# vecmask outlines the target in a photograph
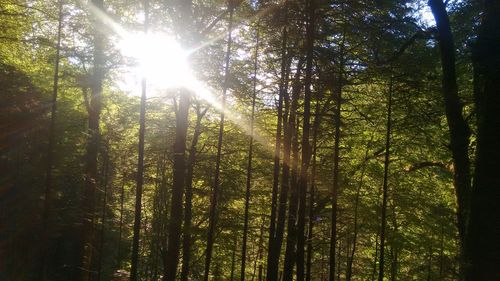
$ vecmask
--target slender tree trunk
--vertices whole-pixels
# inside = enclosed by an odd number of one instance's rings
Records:
[[[375,280],[375,276],[377,272],[377,263],[378,259],[379,239],[379,233],[377,233],[375,239],[376,237],[375,246],[375,253],[373,257],[373,264],[371,277],[370,279],[371,281]]]
[[[167,252],[165,256],[165,274],[163,278],[164,281],[174,281],[176,277],[180,245],[180,239],[182,219],[182,213],[183,193],[185,185],[186,173],[186,161],[185,157],[186,143],[186,139],[188,124],[188,116],[189,112],[190,96],[189,91],[181,90],[178,111],[176,115],[176,133],[174,147],[173,178],[170,217],[168,228],[168,237]]]
[[[193,134],[193,137],[189,153],[187,168],[185,184],[186,189],[183,232],[183,239],[182,252],[183,250],[182,260],[181,281],[188,281],[191,256],[191,235],[192,213],[192,201],[193,193],[192,189],[193,183],[194,168],[196,160],[196,148],[201,132],[201,122],[208,109],[208,107],[201,112],[198,104],[196,108],[197,114],[197,118]]]
[[[101,279],[103,256],[105,236],[105,231],[106,215],[107,215],[106,211],[108,191],[109,173],[109,157],[107,149],[106,149],[104,157],[104,180],[103,197],[101,210],[102,216],[101,214],[102,219],[101,223],[100,234],[99,233],[100,238],[99,251],[98,250],[99,255],[98,262],[97,276],[97,280],[100,281]]]
[[[256,92],[258,64],[259,30],[258,24],[257,23],[256,32],[256,41],[254,63],[253,84],[252,107],[251,111],[250,128],[250,132],[248,154],[247,172],[246,179],[245,209],[244,212],[244,224],[243,235],[242,248],[241,271],[241,276],[240,280],[245,281],[246,261],[247,244],[248,228],[249,212],[250,196],[251,188],[252,168],[253,146],[254,121],[256,98]]]
[[[454,169],[453,178],[457,201],[457,213],[458,229],[461,243],[462,259],[467,259],[465,251],[466,246],[465,241],[468,216],[470,191],[471,186],[470,163],[468,155],[468,150],[470,131],[468,125],[462,115],[462,107],[458,93],[455,65],[455,52],[454,41],[445,5],[442,0],[430,0],[428,2],[434,16],[439,36],[439,46],[441,54],[441,59],[443,76],[442,80],[443,94],[445,105],[445,112],[450,134],[450,148],[452,155]]]
[[[145,116],[147,84],[146,77],[143,77],[141,82],[142,90],[140,106],[140,123],[139,134],[138,157],[138,162],[136,180],[136,193],[133,236],[133,242],[131,260],[131,265],[130,280],[135,281],[139,280],[138,275],[138,263],[141,222],[142,204],[142,194],[144,175],[144,148],[145,126]],[[145,15],[144,32],[147,35],[149,22],[149,0],[144,0],[144,13]]]
[[[204,276],[203,280],[208,281],[213,247],[217,215],[217,204],[220,186],[220,169],[222,146],[224,130],[225,108],[226,98],[228,86],[230,66],[230,62],[232,39],[234,4],[230,0],[229,7],[228,38],[227,43],[227,47],[225,59],[225,66],[224,81],[222,99],[222,106],[220,116],[219,133],[218,138],[215,173],[214,178],[214,183],[211,198],[208,232],[207,237],[207,244],[205,253],[206,255],[205,261]]]
[[[86,152],[86,164],[84,182],[84,188],[82,201],[83,225],[81,234],[80,253],[80,263],[79,267],[78,280],[86,281],[91,279],[92,273],[91,266],[94,231],[94,226],[95,192],[97,184],[97,177],[98,155],[100,140],[100,134],[99,127],[102,102],[102,94],[104,75],[104,35],[95,29],[93,34],[94,58],[93,74],[91,88],[91,97],[88,106],[88,125],[89,135]],[[103,0],[91,0],[96,9],[103,11],[104,7]],[[99,21],[94,14],[94,21]]]
[[[130,280],[133,281],[139,280],[137,275],[138,269],[138,260],[140,236],[141,221],[142,205],[142,197],[144,166],[144,146],[145,124],[146,91],[146,80],[144,77],[142,80],[142,90],[140,110],[140,120],[138,152],[138,160],[136,182],[136,193],[134,217],[133,240],[132,252],[131,259],[131,267]]]
[[[299,192],[299,201],[297,227],[297,281],[303,281],[305,273],[304,267],[305,245],[305,224],[306,202],[309,173],[309,167],[311,155],[311,150],[309,142],[310,130],[310,105],[312,97],[311,90],[312,82],[314,41],[315,33],[315,4],[314,0],[309,0],[307,9],[308,17],[308,23],[306,27],[306,58],[305,81],[304,110],[303,123],[301,171],[298,184]]]
[[[378,281],[383,281],[384,273],[384,265],[385,259],[384,255],[385,249],[385,241],[386,219],[387,204],[388,194],[388,174],[389,170],[390,150],[390,142],[392,122],[391,118],[392,112],[392,101],[393,79],[391,74],[389,85],[388,99],[387,108],[387,118],[386,137],[385,150],[384,169],[383,188],[381,214],[380,244],[380,257],[379,266]]]
[[[48,263],[49,257],[49,239],[51,227],[51,223],[48,221],[50,216],[51,208],[53,181],[52,177],[54,152],[55,134],[55,123],[57,115],[57,103],[59,79],[60,52],[61,46],[61,40],[63,20],[63,0],[58,0],[58,24],[55,60],[51,104],[51,113],[49,129],[49,133],[47,153],[45,187],[43,216],[42,220],[43,228],[42,250],[41,273],[42,280],[47,280],[49,267]]]
[[[330,253],[330,262],[329,264],[330,268],[329,281],[334,281],[335,277],[336,265],[336,255],[337,225],[337,216],[339,185],[339,180],[340,138],[341,109],[342,101],[341,95],[342,93],[342,85],[343,75],[342,72],[339,76],[336,87],[335,96],[335,100],[336,104],[334,116],[335,131],[334,150],[334,157],[332,196],[332,207],[331,222]]]
[[[373,140],[373,134],[371,138],[367,144],[363,161],[361,168],[361,173],[359,183],[356,192],[354,211],[353,234],[352,247],[350,255],[348,258],[348,261],[346,273],[346,281],[350,281],[352,277],[352,268],[356,250],[357,245],[358,225],[358,215],[359,205],[361,194],[361,189],[363,186],[364,178],[366,169],[366,165],[368,160],[368,155],[372,140]]]
[[[286,216],[286,208],[289,186],[289,173],[290,161],[291,139],[291,131],[288,124],[291,119],[291,111],[288,106],[288,79],[289,69],[287,49],[288,41],[288,31],[286,25],[283,29],[282,44],[282,67],[281,72],[280,93],[278,109],[278,120],[277,139],[277,144],[281,144],[281,127],[283,123],[284,132],[283,137],[283,163],[281,179],[281,187],[279,197],[279,203],[276,210],[271,210],[277,213],[277,220],[275,226],[274,237],[270,237],[268,252],[267,273],[266,277],[268,281],[275,281],[278,279],[279,265],[279,260],[283,239]],[[279,160],[273,173],[276,177],[276,183],[279,183]],[[275,220],[276,214],[271,213],[271,219]],[[278,157],[281,145],[276,151]],[[276,194],[278,191],[278,184],[276,184]],[[297,72],[300,73],[300,65]],[[283,113],[283,104],[285,104]],[[283,12],[286,14],[286,10]]]
[[[475,164],[475,174],[471,199],[470,223],[468,229],[466,246],[469,257],[468,261],[470,265],[466,271],[466,280],[500,280],[500,244],[498,239],[500,235],[500,207],[498,203],[500,199],[500,97],[500,1],[486,0],[483,3],[483,17],[476,45],[473,51],[474,75],[476,87],[475,96],[478,132],[477,137],[477,146]]]
[[[119,237],[118,241],[117,258],[117,267],[120,268],[121,264],[121,246],[122,242],[123,222],[124,200],[124,196],[125,178],[125,172],[122,176],[122,181],[120,193],[120,210]]]
[[[316,173],[317,161],[316,159],[317,155],[317,137],[319,128],[321,123],[321,119],[320,100],[320,96],[319,93],[316,97],[315,117],[313,126],[312,155],[313,155],[311,177],[310,191],[309,204],[309,215],[308,213],[309,221],[308,228],[307,245],[306,268],[306,281],[311,281],[311,271],[312,263],[313,247],[312,242],[313,238],[314,214],[315,190]]]
[[[287,26],[284,25],[282,35],[281,58],[281,74],[279,88],[279,93],[277,113],[277,122],[274,157],[273,178],[272,196],[268,248],[267,276],[266,277],[268,281],[276,281],[278,277],[278,269],[282,238],[279,238],[279,230],[280,226],[279,213],[281,205],[278,206],[278,195],[279,181],[281,141],[282,129],[283,125],[286,127],[285,121],[287,114],[283,114],[283,107],[285,96],[287,92],[285,85],[288,73],[287,66],[288,31]],[[283,13],[285,20],[287,17],[287,8],[285,3],[282,13]],[[287,165],[284,160],[282,165]],[[275,220],[278,215],[278,221]],[[287,157],[285,153],[283,157]],[[285,206],[286,204],[286,197],[285,199]]]
[[[298,138],[299,128],[297,115],[295,112],[296,123],[294,127],[290,128],[292,131],[292,160],[291,187],[289,209],[288,216],[287,233],[284,264],[283,275],[283,281],[291,281],[293,278],[293,269],[296,263],[296,258],[297,226],[296,226],[299,196],[298,175],[299,173],[298,168],[299,154],[298,156],[299,146]]]

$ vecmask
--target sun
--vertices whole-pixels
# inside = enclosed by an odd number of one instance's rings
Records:
[[[193,74],[188,60],[189,52],[181,47],[179,43],[172,37],[163,33],[128,33],[121,38],[118,44],[118,48],[123,56],[130,58],[134,61],[132,68],[134,75],[147,79],[149,85],[153,85],[155,88],[162,89],[186,87],[190,86],[193,80]]]

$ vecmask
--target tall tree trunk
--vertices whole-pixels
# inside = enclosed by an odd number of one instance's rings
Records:
[[[304,268],[305,244],[305,225],[306,199],[308,183],[310,158],[311,156],[311,150],[309,142],[310,130],[310,110],[313,64],[314,56],[313,58],[315,30],[315,4],[314,0],[309,0],[307,9],[308,21],[306,28],[306,58],[305,81],[304,109],[302,141],[302,148],[301,171],[298,184],[299,192],[299,201],[297,227],[297,281],[303,281],[305,272]]]
[[[136,180],[136,189],[135,208],[134,217],[133,240],[131,259],[130,281],[135,281],[139,280],[138,275],[138,260],[141,222],[142,204],[142,197],[144,166],[144,148],[145,126],[146,93],[147,89],[146,90],[147,84],[146,77],[143,77],[141,82],[142,90],[140,105],[140,120],[138,152],[138,160]],[[147,35],[149,22],[149,0],[144,0],[144,13],[145,15],[144,32]]]
[[[180,245],[180,239],[183,209],[182,207],[183,201],[183,194],[186,176],[186,161],[185,157],[186,143],[186,139],[188,124],[188,119],[190,99],[190,93],[185,90],[181,90],[178,110],[176,116],[176,133],[174,145],[173,178],[171,204],[170,215],[170,219],[168,227],[168,238],[167,251],[165,257],[165,266],[164,268],[165,274],[163,278],[164,281],[174,281],[176,277]]]
[[[98,260],[97,267],[98,265],[97,272],[97,280],[100,281],[101,279],[104,246],[105,236],[105,229],[106,217],[107,213],[106,212],[108,191],[109,173],[109,167],[110,165],[109,160],[108,149],[106,146],[106,150],[104,153],[104,159],[103,163],[104,169],[103,195],[101,211],[101,223],[99,243]]]
[[[217,148],[216,163],[214,179],[214,183],[211,196],[208,232],[207,237],[207,244],[205,253],[206,255],[205,261],[204,276],[203,280],[208,281],[213,247],[216,223],[217,215],[217,204],[220,186],[220,169],[222,146],[224,130],[225,110],[226,99],[227,94],[230,68],[230,63],[232,40],[233,17],[234,9],[234,5],[233,1],[229,1],[229,10],[228,33],[227,48],[225,58],[225,66],[224,81],[222,97],[222,103],[220,117],[219,130]]]
[[[299,127],[298,114],[295,112],[296,123],[294,127],[291,127],[292,141],[292,162],[291,185],[288,216],[287,233],[284,264],[283,275],[283,281],[291,281],[293,278],[293,269],[296,263],[297,228],[296,224],[298,207],[299,193],[298,177],[299,173],[298,169],[299,153],[299,143],[298,139]]]
[[[286,25],[282,28],[281,53],[281,74],[279,86],[279,93],[277,113],[277,121],[274,156],[273,177],[273,181],[271,205],[270,225],[268,246],[267,269],[267,275],[266,277],[268,281],[276,281],[278,277],[278,269],[282,238],[279,238],[279,210],[281,207],[278,203],[278,196],[280,169],[280,160],[282,127],[286,127],[285,121],[287,114],[283,114],[283,106],[287,90],[285,86],[288,74],[287,68],[288,52],[288,29]],[[285,23],[287,16],[287,5],[285,1],[282,12]],[[284,160],[282,165],[287,165]],[[286,153],[282,156],[286,157]],[[278,215],[278,222],[276,220]]]
[[[452,155],[454,170],[453,179],[457,200],[457,214],[458,228],[461,244],[462,259],[467,259],[465,251],[465,241],[468,215],[470,191],[471,186],[470,163],[468,155],[468,150],[470,131],[468,125],[462,115],[462,107],[458,93],[455,65],[455,50],[454,41],[445,5],[442,0],[429,0],[429,4],[435,19],[439,37],[438,41],[441,54],[442,74],[442,89],[445,105],[445,112],[450,134],[450,148]]]
[[[361,189],[363,185],[366,168],[366,166],[368,159],[368,155],[372,140],[373,140],[373,134],[371,138],[367,144],[363,161],[361,168],[361,173],[360,178],[356,192],[355,200],[353,230],[352,247],[350,255],[348,258],[348,262],[346,272],[346,281],[350,281],[352,277],[352,267],[355,255],[357,245],[358,225],[358,215],[359,205],[361,194]]]
[[[389,84],[388,100],[387,105],[387,115],[386,138],[385,148],[384,171],[382,197],[381,217],[380,240],[380,257],[379,264],[378,281],[383,281],[384,273],[384,267],[385,259],[384,255],[385,249],[385,243],[386,217],[387,206],[388,192],[388,174],[389,170],[390,150],[390,142],[392,122],[391,118],[392,112],[392,102],[393,80],[392,73]]]
[[[42,220],[43,228],[41,274],[42,280],[47,280],[49,268],[48,262],[49,258],[49,238],[52,227],[48,220],[49,220],[51,209],[53,182],[52,177],[54,152],[55,134],[55,123],[57,115],[57,102],[59,83],[59,74],[60,58],[61,40],[63,20],[63,0],[58,0],[58,23],[56,47],[53,81],[51,104],[51,115],[50,119],[48,143],[47,154],[46,170],[44,202],[43,216]]]
[[[242,248],[241,271],[241,276],[240,280],[245,281],[246,261],[247,244],[248,228],[249,212],[250,196],[251,188],[252,168],[253,146],[254,121],[256,98],[257,75],[258,67],[259,28],[257,22],[256,31],[256,41],[254,61],[253,86],[252,105],[250,123],[250,132],[248,154],[247,172],[246,179],[245,207],[244,214],[244,222],[243,235]]]
[[[500,280],[500,244],[497,240],[500,236],[500,207],[498,203],[500,198],[500,94],[500,1],[485,0],[483,6],[483,17],[476,45],[473,51],[473,56],[476,89],[475,96],[478,130],[475,169],[470,216],[470,222],[467,235],[467,251],[469,255],[468,261],[470,265],[466,272],[467,281],[478,280]]]
[[[194,168],[196,160],[196,148],[201,132],[201,122],[208,109],[208,107],[201,111],[198,103],[196,108],[197,118],[193,134],[193,138],[190,146],[185,183],[186,192],[185,197],[184,223],[183,228],[183,241],[182,250],[183,252],[182,259],[181,281],[188,281],[191,256],[191,235],[192,213],[192,201],[193,193],[192,188],[193,184]]]
[[[101,32],[97,30],[98,22],[97,16],[93,15],[95,24],[93,38],[94,51],[93,74],[91,86],[91,97],[88,106],[88,132],[89,137],[87,142],[86,157],[86,164],[84,182],[84,188],[82,201],[83,223],[80,246],[80,262],[79,267],[78,280],[86,281],[91,279],[92,271],[91,266],[94,231],[94,226],[95,192],[97,184],[97,178],[98,154],[100,142],[100,132],[99,127],[102,102],[102,98],[104,74],[104,62],[105,58],[104,51],[104,36]],[[104,5],[103,0],[92,0],[92,4],[100,11],[104,11]]]
[[[116,259],[117,261],[117,267],[120,268],[121,266],[121,249],[122,239],[123,227],[124,199],[124,193],[125,181],[126,177],[124,172],[122,178],[122,182],[120,192],[120,210],[119,227],[119,231],[118,246]]]
[[[375,248],[375,252],[373,258],[373,262],[371,278],[370,279],[371,281],[375,280],[375,278],[377,271],[378,250],[379,248],[379,233],[378,231],[376,235]]]
[[[340,60],[338,77],[336,82],[334,75],[333,87],[334,85],[333,98],[336,104],[334,111],[334,122],[335,130],[334,134],[335,140],[334,139],[333,179],[331,195],[332,206],[331,221],[332,229],[331,227],[330,248],[330,259],[329,263],[330,269],[329,281],[334,281],[336,261],[335,260],[336,256],[335,249],[336,251],[337,229],[337,225],[338,197],[340,185],[339,186],[340,178],[339,165],[340,153],[341,117],[342,95],[344,79],[344,69],[345,61],[344,57],[345,41],[345,29],[342,35],[342,40],[340,46],[340,55],[339,53]]]
[[[289,113],[288,109],[288,77],[289,73],[288,52],[288,28],[284,25],[282,35],[281,58],[281,77],[279,93],[278,116],[278,123],[276,136],[275,154],[273,176],[273,192],[272,199],[271,222],[268,252],[266,281],[274,281],[278,280],[279,260],[282,245],[285,221],[287,196],[288,196],[289,182],[290,141],[290,135],[287,123]],[[282,125],[283,127],[283,171],[281,177],[281,187],[279,197],[279,205],[278,201],[279,170],[280,168],[279,158],[281,147],[281,135]],[[287,14],[287,8],[285,4],[283,13],[285,18]]]
[[[136,180],[136,192],[134,216],[133,241],[131,260],[131,267],[130,280],[133,281],[139,280],[137,275],[138,269],[138,259],[140,236],[142,206],[143,173],[144,175],[144,146],[145,124],[146,91],[146,80],[144,77],[142,80],[142,90],[140,110],[140,120],[138,152],[138,160]]]
[[[306,272],[305,277],[306,281],[311,281],[311,271],[312,263],[313,247],[312,243],[313,237],[314,215],[315,189],[316,174],[317,162],[317,142],[318,132],[321,122],[320,96],[319,92],[316,96],[315,117],[313,125],[312,155],[312,163],[311,178],[310,189],[308,223],[308,227],[306,265]]]

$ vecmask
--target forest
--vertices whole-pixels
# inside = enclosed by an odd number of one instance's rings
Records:
[[[500,0],[15,0],[0,0],[0,280],[55,281],[151,280],[250,281],[378,281],[417,280],[500,281]]]

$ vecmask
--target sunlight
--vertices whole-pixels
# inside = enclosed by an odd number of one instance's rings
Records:
[[[170,36],[160,33],[128,33],[118,42],[118,47],[124,56],[134,59],[136,62],[132,70],[135,75],[146,78],[150,84],[157,88],[162,89],[181,87],[187,87],[192,83],[193,77],[188,58],[189,52],[185,50]]]

